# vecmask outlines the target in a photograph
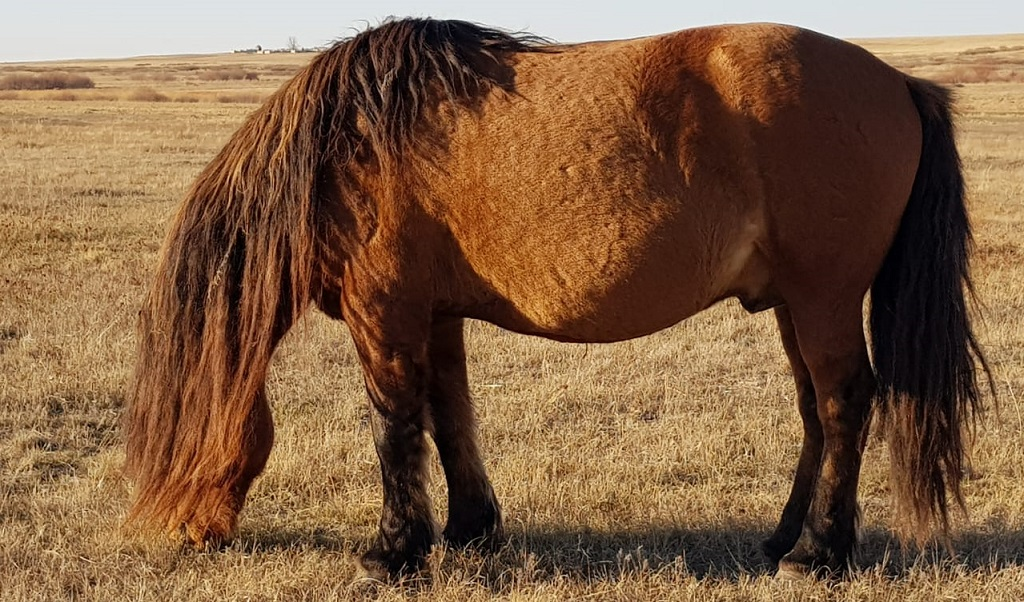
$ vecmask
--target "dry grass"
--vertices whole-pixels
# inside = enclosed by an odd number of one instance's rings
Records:
[[[0,78],[0,90],[52,90],[85,89],[93,88],[95,84],[91,78],[81,75],[58,72],[56,73],[30,74],[10,74]]]
[[[220,103],[239,103],[258,104],[266,100],[265,95],[254,92],[243,92],[239,93],[221,93],[216,96],[216,101]]]
[[[908,72],[947,84],[990,83],[1024,83],[1024,34],[1000,36],[878,40],[861,41],[867,48],[885,56],[891,63]]]
[[[150,87],[146,87],[144,88],[138,88],[127,95],[127,100],[139,102],[165,102],[171,99],[168,96]]]
[[[0,64],[0,99],[33,101],[56,100],[119,102],[137,102],[142,98],[155,99],[157,94],[171,101],[190,103],[234,103],[251,104],[261,102],[311,58],[309,54],[241,55],[233,54],[189,57],[152,57],[118,60],[87,60],[62,63],[14,64]],[[43,87],[42,82],[69,81],[84,78],[92,82],[90,89],[76,89],[73,95],[55,96],[46,90],[58,89],[56,85]],[[64,84],[59,89],[71,88]],[[32,85],[23,82],[39,82]]]
[[[192,179],[253,107],[218,103],[219,95],[264,95],[299,65],[293,54],[266,57],[168,58],[66,65],[10,66],[10,71],[73,69],[95,78],[97,90],[76,91],[78,102],[58,102],[33,91],[0,98],[0,598],[5,600],[220,599],[360,599],[364,594],[347,589],[356,556],[375,531],[381,490],[357,361],[343,327],[315,314],[289,337],[275,361],[269,388],[278,428],[275,451],[243,514],[239,539],[222,553],[196,554],[121,532],[129,490],[120,473],[123,454],[118,426],[134,347],[133,322],[168,219]],[[770,315],[749,316],[730,302],[653,337],[614,345],[567,345],[513,335],[476,322],[469,329],[471,380],[480,411],[483,449],[505,512],[510,543],[493,558],[439,548],[433,556],[433,580],[375,593],[380,600],[560,600],[574,598],[641,600],[829,599],[848,600],[1020,599],[1024,594],[1024,350],[1024,140],[1024,83],[963,84],[961,138],[972,194],[978,246],[976,261],[979,292],[987,308],[983,339],[996,370],[1002,406],[982,422],[967,492],[970,521],[960,521],[952,537],[960,555],[902,553],[890,532],[886,447],[872,439],[860,490],[864,508],[862,570],[841,584],[775,582],[756,548],[778,519],[795,464],[800,432],[790,376]],[[1020,51],[962,54],[972,48],[1015,46],[999,39],[961,47],[878,43],[883,56],[921,73],[961,56],[1000,60],[1020,70]],[[217,68],[260,71],[260,81],[202,82],[196,74]],[[174,102],[122,104],[142,80]],[[434,465],[436,511],[444,517],[443,479]],[[174,79],[133,79],[140,73],[174,73]]]
[[[199,75],[199,79],[206,81],[234,81],[243,80],[254,81],[259,79],[259,74],[255,72],[237,69],[217,69],[203,72]]]

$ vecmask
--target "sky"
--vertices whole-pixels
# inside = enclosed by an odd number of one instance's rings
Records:
[[[790,23],[845,38],[1024,33],[1024,0],[856,0],[835,5],[828,0],[706,0],[691,3],[684,0],[568,1],[509,0],[502,2],[447,0],[396,1],[331,0],[226,1],[213,0],[0,0],[0,62],[127,57],[152,55],[213,53],[253,47],[284,48],[292,37],[300,46],[315,47],[348,36],[391,15],[464,19],[511,30],[524,30],[562,42],[633,37],[716,23],[762,21]]]

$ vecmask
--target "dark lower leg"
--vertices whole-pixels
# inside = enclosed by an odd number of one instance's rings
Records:
[[[809,371],[800,353],[795,331],[788,308],[783,306],[776,309],[776,315],[784,348],[791,366],[797,390],[797,403],[803,426],[803,440],[792,488],[779,523],[771,537],[763,543],[763,551],[772,563],[776,563],[792,549],[800,535],[814,492],[822,455],[823,435],[817,412],[817,402]]]
[[[426,431],[430,423],[429,406],[430,361],[429,350],[431,316],[429,311],[430,301],[418,295],[425,290],[416,277],[425,275],[418,265],[398,265],[407,259],[415,264],[415,255],[395,254],[402,242],[381,232],[361,250],[360,261],[346,262],[342,277],[341,315],[348,326],[363,369],[370,406],[370,420],[381,471],[383,499],[378,535],[373,545],[361,558],[362,576],[386,581],[421,570],[436,539],[436,531],[432,505],[427,490],[428,480]]]
[[[864,350],[844,369],[840,368],[842,363],[833,358],[834,364],[820,370],[816,381],[818,385],[818,412],[824,432],[824,447],[816,489],[806,515],[801,533],[793,549],[780,561],[780,570],[788,573],[841,572],[847,569],[856,541],[857,491],[865,431],[870,413],[870,404],[875,388],[874,378]]]
[[[500,509],[482,462],[476,439],[476,419],[468,389],[463,334],[463,320],[449,319],[437,322],[432,330],[430,349],[431,375],[429,393],[434,438],[445,474],[448,487],[448,521],[444,531],[445,540],[456,545],[475,543],[493,543],[502,536],[502,529]]]
[[[426,333],[419,339],[414,328],[401,328],[385,331],[378,322],[346,316],[363,368],[370,405],[370,421],[382,476],[383,501],[378,537],[370,550],[362,556],[361,565],[368,577],[384,580],[419,571],[435,540],[435,526],[431,504],[427,491],[428,472],[426,462],[428,449],[426,444],[428,360],[426,354]]]
[[[425,443],[422,411],[402,414],[382,411],[378,396],[369,385],[368,389],[372,400],[371,419],[376,449],[380,461],[384,498],[377,540],[374,545],[362,558],[361,564],[370,576],[382,579],[414,572],[420,569],[435,540],[435,529],[430,501],[426,491],[428,474],[425,464],[427,449]]]

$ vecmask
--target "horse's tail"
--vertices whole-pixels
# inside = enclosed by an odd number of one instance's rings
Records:
[[[928,537],[933,521],[946,533],[949,525],[948,503],[950,498],[963,508],[961,484],[967,462],[965,444],[981,405],[976,368],[979,364],[992,384],[988,365],[972,330],[967,301],[973,298],[969,259],[973,243],[965,202],[965,188],[961,162],[955,143],[951,92],[940,85],[908,77],[907,84],[922,124],[922,152],[911,195],[894,242],[871,289],[870,323],[881,413],[891,453],[892,479],[900,530],[922,542]]]
[[[323,124],[331,120],[330,84],[315,68],[302,73],[255,112],[200,175],[178,211],[163,247],[156,274],[139,316],[137,361],[127,417],[127,471],[137,484],[129,522],[174,532],[187,525],[189,537],[197,541],[230,534],[249,483],[265,462],[273,432],[254,428],[261,418],[269,426],[263,385],[275,345],[309,303],[317,245],[317,179],[319,157],[327,150]]]

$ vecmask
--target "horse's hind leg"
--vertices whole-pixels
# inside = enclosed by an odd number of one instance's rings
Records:
[[[429,328],[414,319],[396,318],[385,301],[381,307],[345,307],[345,317],[363,367],[366,387],[370,400],[370,421],[382,476],[383,504],[377,540],[360,560],[367,577],[384,580],[420,570],[436,538],[431,504],[426,489],[428,480],[426,443],[428,366],[427,343]]]
[[[817,412],[817,401],[810,372],[801,354],[793,322],[788,307],[780,306],[775,311],[783,345],[791,366],[797,390],[797,404],[803,426],[803,441],[792,488],[779,523],[771,537],[763,543],[763,552],[776,565],[782,557],[791,550],[799,537],[816,485],[822,453],[824,436]]]
[[[857,492],[864,438],[876,385],[868,357],[862,324],[861,299],[857,297],[841,303],[819,303],[808,306],[790,306],[800,352],[810,374],[816,394],[816,407],[824,438],[818,475],[801,532],[792,550],[781,559],[779,567],[780,574],[801,574],[845,571],[848,567],[856,540]]]
[[[430,371],[429,400],[433,426],[433,435],[448,484],[448,521],[443,533],[445,540],[456,545],[475,543],[493,544],[502,537],[502,528],[500,510],[481,459],[476,439],[476,420],[468,388],[462,319],[450,318],[438,320],[432,327],[430,346]]]

